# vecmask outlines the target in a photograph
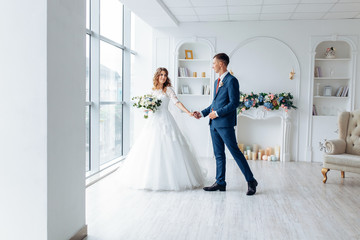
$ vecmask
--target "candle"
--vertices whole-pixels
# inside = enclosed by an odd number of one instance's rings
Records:
[[[253,144],[253,149],[252,149],[254,152],[258,152],[259,146],[257,144]]]
[[[246,151],[248,156],[249,156],[249,159],[251,159],[251,150],[248,150]]]
[[[257,152],[252,152],[252,158],[253,160],[257,160]]]
[[[259,150],[257,159],[261,160],[262,159],[262,155],[260,151]]]
[[[270,156],[272,152],[271,148],[269,147],[267,147],[265,153],[266,155]]]
[[[241,152],[244,153],[244,144],[240,144],[239,142],[238,146]]]
[[[246,160],[250,160],[248,158],[248,155],[244,155]]]
[[[268,161],[268,156],[267,155],[263,155],[262,158],[262,159],[266,161],[267,159]]]
[[[262,156],[265,155],[265,150],[263,149],[258,150],[261,152],[261,158],[262,160]]]
[[[279,160],[280,158],[280,146],[278,145],[276,146],[275,147],[275,155],[277,159],[275,160]]]
[[[275,147],[275,152],[278,151],[276,152],[280,152],[280,147],[281,146],[277,145]]]

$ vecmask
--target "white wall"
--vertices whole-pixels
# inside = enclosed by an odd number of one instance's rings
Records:
[[[307,137],[308,119],[310,117],[308,92],[310,80],[310,38],[314,35],[330,35],[334,34],[345,35],[359,35],[360,31],[359,27],[360,20],[326,20],[322,21],[276,21],[246,22],[216,23],[190,23],[182,24],[177,28],[161,28],[154,30],[154,45],[156,45],[156,41],[164,41],[167,37],[172,44],[175,39],[191,37],[216,37],[216,44],[215,48],[217,52],[231,53],[239,44],[251,38],[262,36],[272,37],[278,39],[288,45],[293,51],[297,57],[300,63],[300,67],[301,79],[297,79],[300,83],[300,98],[295,101],[298,106],[297,114],[300,125],[295,127],[299,128],[299,136],[291,136],[295,139],[298,138],[299,145],[297,146],[299,150],[298,156],[292,156],[292,160],[307,161],[305,153]],[[155,53],[157,58],[162,55],[170,57],[169,69],[173,79],[177,70],[173,69],[173,65],[174,57],[172,53],[175,46],[170,45],[169,51],[165,48]],[[356,96],[355,108],[360,107],[360,96]],[[254,66],[254,73],[262,66]],[[359,83],[356,87],[356,92],[360,91]],[[254,93],[258,90],[254,88]],[[242,85],[246,85],[245,81]]]
[[[153,77],[156,67],[152,64],[153,58],[153,29],[149,25],[139,18],[135,17],[131,23],[135,25],[133,29],[136,30],[135,31],[133,36],[135,40],[134,45],[136,45],[131,48],[137,52],[137,54],[131,58],[133,58],[131,68],[131,97],[137,96],[150,93],[153,86]],[[131,107],[131,119],[130,121],[131,125],[130,138],[131,146],[136,138],[142,131],[142,127],[146,121],[143,117],[143,113],[141,110]]]
[[[86,69],[85,54],[85,1],[61,0],[48,1],[47,40],[47,142],[48,209],[48,239],[58,240],[70,238],[85,225],[85,124],[85,73]]]
[[[85,85],[85,1],[54,1],[36,0],[31,2],[27,1],[8,2],[0,4],[0,26],[2,33],[0,43],[0,98],[1,106],[0,129],[0,187],[1,191],[0,210],[0,227],[1,239],[32,239],[36,240],[47,239],[68,239],[85,225],[85,161],[84,131],[85,117],[84,113]]]
[[[20,239],[26,237],[18,233],[19,229],[30,239],[47,239],[47,233],[47,147],[47,143],[46,78],[46,0],[41,0],[13,2],[2,3],[0,9],[0,27],[3,33],[0,42],[0,66],[1,72],[0,83],[0,98],[1,106],[0,129],[0,187],[1,191],[0,210],[0,226],[1,238],[8,239]]]

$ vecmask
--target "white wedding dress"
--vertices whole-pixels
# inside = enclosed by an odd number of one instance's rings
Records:
[[[189,144],[181,132],[168,108],[170,100],[175,104],[179,101],[172,88],[168,87],[166,93],[161,90],[157,90],[153,91],[153,95],[162,100],[161,106],[152,114],[150,114],[139,137],[135,142],[125,160],[124,165],[120,167],[119,176],[121,183],[129,187],[137,189],[160,190],[180,190],[191,189],[203,186],[205,174],[204,170],[200,166]]]

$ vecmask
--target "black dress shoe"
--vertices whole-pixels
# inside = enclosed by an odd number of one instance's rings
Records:
[[[256,188],[258,184],[256,180],[255,180],[248,182],[248,190],[246,194],[247,195],[254,195],[256,192]]]
[[[218,191],[216,190],[222,191],[226,191],[226,185],[220,185],[215,182],[212,186],[202,188],[204,189],[202,190],[209,191]]]

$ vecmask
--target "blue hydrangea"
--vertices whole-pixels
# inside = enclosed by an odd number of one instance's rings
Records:
[[[261,95],[259,95],[258,100],[259,102],[263,102],[263,96]]]
[[[265,103],[264,104],[264,105],[266,108],[273,109],[273,106],[271,102],[267,102]]]
[[[251,100],[247,100],[245,103],[245,107],[249,108],[253,105],[253,101]]]

